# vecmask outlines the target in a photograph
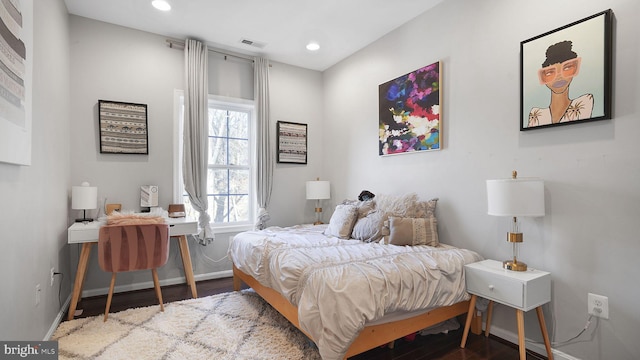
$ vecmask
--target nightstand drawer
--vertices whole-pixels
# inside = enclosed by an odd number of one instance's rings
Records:
[[[524,283],[504,277],[498,277],[488,272],[466,267],[466,284],[468,292],[503,304],[521,308],[524,306],[523,293],[524,295]]]

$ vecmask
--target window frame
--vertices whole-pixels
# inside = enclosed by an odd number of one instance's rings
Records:
[[[210,222],[214,233],[228,233],[252,230],[255,222],[257,205],[256,190],[256,169],[255,162],[256,137],[255,102],[251,100],[233,98],[213,95],[208,95],[208,104],[209,108],[216,105],[227,110],[235,110],[249,113],[249,169],[250,173],[249,178],[249,218],[246,222],[216,223]],[[183,149],[183,138],[182,113],[184,97],[184,91],[176,89],[174,92],[174,149],[173,174],[174,178],[173,199],[174,203],[183,204],[184,186],[182,173]],[[209,164],[208,169],[218,168],[221,166]]]

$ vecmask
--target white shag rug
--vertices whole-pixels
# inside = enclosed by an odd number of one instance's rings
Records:
[[[133,359],[140,360],[153,359],[180,360],[185,359],[246,360],[299,359],[320,359],[316,346],[252,290],[237,291],[165,304],[165,311],[161,313],[159,305],[132,309],[116,313],[110,313],[107,322],[103,322],[103,315],[62,322],[51,339],[59,341],[59,359]]]

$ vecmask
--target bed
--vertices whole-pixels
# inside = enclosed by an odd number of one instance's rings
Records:
[[[233,263],[234,289],[239,290],[242,281],[251,287],[314,342],[324,360],[347,358],[467,312],[469,295],[465,291],[463,266],[482,259],[476,252],[438,243],[435,213],[436,199],[420,202],[415,194],[400,197],[379,197],[375,201],[343,203],[337,206],[328,225],[302,225],[284,228],[274,227],[259,231],[249,231],[236,235],[231,242],[228,254]]]

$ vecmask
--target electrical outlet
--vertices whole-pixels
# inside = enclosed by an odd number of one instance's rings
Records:
[[[38,306],[40,302],[41,289],[41,285],[39,284],[36,285],[35,301],[35,305]]]
[[[608,297],[596,294],[588,293],[588,314],[605,319],[609,319]]]
[[[55,273],[55,269],[53,266],[50,270],[50,286],[52,286],[54,285],[55,277],[54,279]]]

